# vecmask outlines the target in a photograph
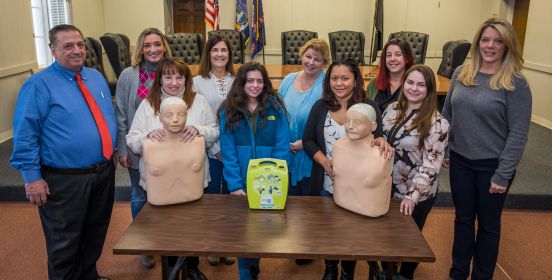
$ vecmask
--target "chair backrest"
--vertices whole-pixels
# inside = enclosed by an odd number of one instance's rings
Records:
[[[116,76],[118,78],[121,72],[127,67],[131,66],[130,45],[128,37],[122,34],[107,33],[100,37],[101,42],[106,52],[106,54]]]
[[[456,68],[464,63],[464,61],[471,47],[471,43],[465,40],[458,40],[456,41],[449,41],[444,44],[442,52],[442,60],[437,72],[437,74],[444,77],[451,78]]]
[[[92,37],[86,37],[85,39],[86,59],[84,65],[87,67],[94,68],[100,72],[105,78],[106,76],[103,66],[102,51],[102,46],[100,42],[96,39]]]
[[[346,58],[350,58],[354,60],[357,64],[361,65],[365,65],[364,55],[365,41],[365,37],[362,32],[348,31],[338,31],[334,32],[328,33],[330,44],[332,60],[336,61],[341,60]]]
[[[297,65],[301,64],[299,53],[300,48],[309,40],[314,38],[318,38],[317,32],[308,31],[302,30],[296,30],[283,32],[281,34],[282,60],[282,64],[293,64]]]
[[[407,31],[400,31],[402,32],[390,33],[389,40],[396,38],[400,38],[404,40],[410,44],[414,58],[414,64],[423,64],[425,61],[427,50],[429,35],[424,33],[415,32]]]
[[[168,34],[167,39],[172,52],[173,57],[177,57],[181,58],[188,64],[199,64],[201,58],[203,43],[202,35],[198,33],[175,33],[173,34]]]
[[[128,49],[130,50],[130,42],[129,37],[124,34],[118,33],[117,34],[122,40],[125,44]]]
[[[231,48],[232,52],[232,62],[236,64],[243,64],[245,61],[245,51],[244,38],[243,33],[237,30],[227,29],[223,29],[219,30],[213,31],[208,32],[208,38],[211,38],[212,35],[219,35],[224,38],[228,40],[230,44],[229,48]]]

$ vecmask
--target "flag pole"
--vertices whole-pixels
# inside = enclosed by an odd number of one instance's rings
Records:
[[[376,16],[378,9],[378,0],[375,0],[375,7],[373,15],[373,25],[371,37],[370,56],[370,61],[369,66],[374,66],[373,64],[374,60],[372,56],[373,54],[373,49],[375,42],[375,33],[376,23],[377,19]],[[377,55],[376,56],[377,58]]]
[[[262,37],[263,43],[263,49],[262,47],[263,55],[263,65],[265,65],[265,48],[266,42],[265,31],[263,27],[263,39]],[[264,13],[263,14],[264,16]]]

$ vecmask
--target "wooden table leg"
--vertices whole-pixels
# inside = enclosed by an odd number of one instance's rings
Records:
[[[161,257],[162,261],[162,279],[164,280],[168,280],[179,279],[180,270],[183,268],[186,257],[178,257],[176,260],[175,265],[171,266],[168,261],[169,256],[163,256]]]
[[[168,257],[166,256],[161,256],[162,272],[162,280],[168,280],[169,278],[170,268],[168,262]]]
[[[376,261],[368,261],[368,267],[369,273],[368,278],[369,280],[373,280],[378,279],[380,270],[379,267],[378,262]]]
[[[392,280],[393,278],[393,271],[394,263],[392,262],[387,262],[386,273],[386,279],[388,280]]]

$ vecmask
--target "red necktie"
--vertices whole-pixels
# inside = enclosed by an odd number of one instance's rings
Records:
[[[102,143],[102,151],[103,155],[106,159],[110,159],[113,153],[112,141],[108,127],[106,122],[101,111],[92,95],[86,86],[83,82],[81,78],[81,74],[79,72],[76,76],[77,83],[88,106],[92,114],[98,129]]]

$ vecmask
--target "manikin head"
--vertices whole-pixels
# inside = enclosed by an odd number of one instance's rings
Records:
[[[373,131],[377,128],[376,118],[376,114],[375,109],[371,106],[367,104],[363,103],[358,103],[353,105],[347,110],[346,114],[345,131],[346,129],[347,138],[353,141],[360,140],[372,135]]]
[[[167,131],[171,133],[177,134],[181,132],[184,128],[186,123],[187,115],[187,107],[186,103],[182,98],[176,97],[167,97],[161,102],[160,109],[160,119],[163,124],[163,128]]]

